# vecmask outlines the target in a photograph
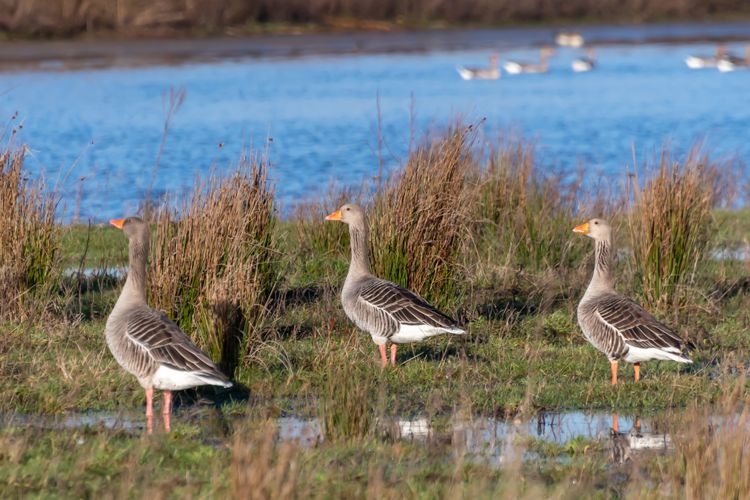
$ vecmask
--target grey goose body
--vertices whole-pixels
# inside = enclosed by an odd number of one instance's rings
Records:
[[[467,80],[494,80],[500,78],[501,74],[497,64],[497,56],[493,54],[490,57],[490,63],[489,67],[477,67],[457,66],[456,69],[462,79]]]
[[[373,276],[369,276],[345,285],[342,295],[342,302],[347,316],[360,328],[370,333],[375,343],[379,345],[387,342],[404,343],[419,341],[427,337],[443,333],[464,333],[451,318],[439,311],[414,292],[390,282]]]
[[[361,329],[370,334],[373,340],[379,347],[382,365],[386,365],[385,345],[391,342],[391,363],[395,365],[397,344],[421,341],[429,337],[444,333],[461,334],[465,333],[454,320],[436,309],[417,294],[405,288],[383,279],[377,278],[370,273],[366,222],[362,209],[355,205],[344,205],[341,209],[327,216],[325,220],[338,220],[348,224],[350,235],[351,259],[348,273],[342,289],[342,305],[347,316]]]
[[[137,378],[142,387],[163,390],[180,390],[203,385],[216,385],[227,387],[232,385],[224,374],[220,372],[213,362],[198,348],[180,328],[165,315],[144,305],[135,305],[119,311],[114,309],[107,322],[106,333],[107,344],[114,357],[123,368]]]
[[[149,307],[146,298],[146,264],[149,248],[149,227],[138,217],[110,221],[123,231],[129,239],[129,270],[125,285],[106,323],[105,336],[108,347],[116,360],[127,372],[135,376],[146,392],[146,411],[149,433],[152,429],[153,401],[153,389],[165,391],[163,412],[166,430],[170,429],[171,391],[206,385],[229,387],[233,385],[204,352],[200,350],[181,329],[164,314]]]
[[[692,363],[684,351],[690,346],[674,332],[639,305],[629,298],[615,291],[611,268],[614,252],[612,242],[611,228],[607,222],[600,219],[594,219],[577,227],[573,230],[595,239],[595,264],[592,279],[579,304],[577,311],[578,323],[587,340],[596,348],[607,356],[611,364],[612,385],[617,382],[617,362],[624,361],[634,364],[636,383],[640,376],[640,362],[652,360],[669,360],[684,363]]]

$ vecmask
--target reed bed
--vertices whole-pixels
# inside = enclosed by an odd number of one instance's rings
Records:
[[[9,147],[0,152],[0,318],[22,318],[39,315],[47,305],[45,299],[54,291],[60,272],[56,265],[60,241],[60,227],[55,224],[55,211],[58,199],[54,193],[49,192],[43,181],[30,181],[23,167],[24,155],[23,150]]]
[[[691,151],[683,162],[673,160],[668,150],[664,149],[653,172],[646,166],[648,175],[641,186],[636,177],[633,183],[632,208],[628,213],[627,222],[632,248],[633,262],[640,289],[649,304],[659,309],[682,305],[693,295],[686,293],[686,288],[695,286],[701,267],[705,264],[715,230],[712,214],[721,168],[697,150]]]
[[[246,350],[248,341],[260,338],[262,328],[272,309],[271,298],[279,283],[279,253],[275,229],[276,217],[273,201],[273,191],[268,182],[266,159],[254,156],[243,156],[234,172],[223,177],[214,172],[206,179],[197,179],[193,193],[177,204],[178,210],[170,209],[168,201],[156,216],[151,256],[149,294],[152,306],[163,310],[187,331],[196,332],[198,345],[216,359],[220,357],[222,367],[231,373]]]
[[[415,291],[438,305],[454,307],[460,273],[460,253],[470,238],[469,221],[472,191],[468,179],[474,168],[472,144],[476,137],[476,127],[459,125],[450,129],[440,138],[429,141],[412,153],[403,169],[388,180],[380,191],[376,193],[369,210],[370,246],[373,273]]]
[[[586,211],[580,209],[578,195],[581,188],[581,180],[577,178],[566,182],[561,174],[545,175],[536,163],[534,145],[519,139],[513,139],[491,149],[487,165],[480,173],[477,200],[474,201],[478,222],[477,232],[483,233],[483,240],[490,242],[496,258],[508,268],[534,272],[550,269],[568,268],[579,265],[584,254],[582,246],[576,244],[577,240],[571,237],[571,228],[575,226]]]
[[[603,0],[596,2],[577,0],[566,2],[541,2],[529,0],[468,0],[460,3],[447,0],[374,1],[368,0],[281,0],[214,0],[210,2],[187,2],[180,0],[5,0],[0,15],[0,29],[15,35],[68,36],[84,32],[113,31],[117,33],[139,35],[177,31],[217,33],[232,28],[236,31],[253,27],[282,23],[303,26],[313,25],[325,29],[389,30],[399,27],[412,27],[476,24],[487,25],[518,22],[557,22],[567,20],[611,20],[637,22],[668,19],[703,19],[707,15],[747,14],[747,6],[740,0],[663,0]]]

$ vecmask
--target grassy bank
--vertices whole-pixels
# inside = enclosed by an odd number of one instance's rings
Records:
[[[113,481],[125,490],[134,484],[160,492],[174,481],[177,494],[222,496],[255,488],[267,495],[339,497],[369,495],[438,497],[475,494],[485,497],[544,494],[565,497],[583,492],[653,494],[652,484],[669,484],[672,491],[734,492],[747,477],[701,479],[724,458],[702,420],[686,424],[703,430],[695,439],[680,441],[670,458],[650,458],[626,474],[648,479],[637,486],[621,483],[610,492],[612,470],[604,466],[595,443],[564,448],[523,444],[512,466],[500,470],[467,460],[455,442],[424,445],[390,440],[376,430],[379,418],[389,415],[423,415],[440,420],[458,415],[523,418],[539,410],[588,409],[640,412],[688,408],[691,415],[710,407],[731,417],[746,404],[750,313],[750,262],[735,251],[746,248],[750,211],[725,195],[721,187],[734,182],[728,168],[698,155],[680,163],[663,154],[636,187],[606,193],[594,190],[584,177],[544,173],[532,147],[520,141],[481,144],[473,127],[456,126],[421,143],[403,168],[381,184],[354,193],[340,191],[298,207],[288,219],[277,215],[262,158],[249,157],[228,175],[208,178],[193,192],[151,212],[153,236],[150,300],[171,317],[236,380],[233,391],[183,391],[176,403],[185,412],[207,398],[230,423],[219,443],[200,432],[205,422],[181,424],[172,435],[143,440],[123,431],[81,430],[59,434],[49,430],[6,428],[0,437],[0,484],[11,497],[56,487],[67,495],[95,495]],[[0,237],[25,244],[0,248],[0,267],[16,270],[4,276],[3,290],[15,290],[0,326],[0,413],[54,414],[95,410],[142,411],[144,394],[136,381],[119,368],[104,344],[104,323],[123,282],[114,270],[127,264],[127,241],[120,231],[104,226],[18,225],[12,221],[45,220],[44,188],[15,175],[24,158],[18,156],[14,169],[4,169],[4,186],[23,202],[0,229]],[[609,362],[583,339],[575,320],[576,305],[591,276],[592,242],[571,232],[573,226],[594,215],[610,218],[616,230],[618,288],[636,298],[695,345],[692,365],[645,362],[640,383],[632,383],[632,368],[622,363],[618,387],[609,386]],[[345,200],[356,200],[368,208],[373,269],[428,297],[466,325],[467,335],[435,338],[401,348],[396,369],[379,370],[374,343],[344,316],[338,295],[349,261],[346,226],[322,221]],[[289,414],[320,418],[327,441],[313,450],[275,444],[265,418]],[[160,480],[146,477],[159,462]],[[699,462],[711,449],[716,462]],[[31,263],[44,262],[42,278]],[[740,457],[750,441],[738,442]]]
[[[153,238],[149,292],[151,303],[166,312],[245,389],[225,396],[225,400],[251,393],[257,401],[300,397],[316,401],[329,390],[332,366],[346,366],[346,372],[335,377],[372,382],[381,391],[386,408],[393,411],[446,413],[468,400],[473,412],[496,415],[514,414],[525,409],[598,408],[652,409],[715,401],[724,383],[743,371],[750,346],[743,331],[748,323],[747,262],[730,253],[744,247],[750,211],[717,208],[735,202],[719,194],[730,180],[728,170],[698,154],[680,164],[664,153],[650,169],[653,173],[623,195],[591,191],[582,177],[541,174],[533,147],[518,141],[478,144],[475,127],[457,126],[426,140],[390,179],[358,194],[339,192],[301,206],[288,219],[280,219],[274,208],[262,158],[247,157],[233,174],[200,180],[195,191],[153,212]],[[5,289],[23,289],[2,325],[0,371],[4,374],[0,410],[49,413],[139,406],[139,386],[116,367],[103,342],[104,322],[123,282],[118,270],[127,264],[127,240],[118,230],[106,226],[42,225],[25,228],[29,242],[44,240],[48,282],[33,281],[38,272],[23,265],[38,261],[33,251],[7,253],[4,261],[20,270],[5,282]],[[696,346],[691,367],[655,362],[644,366],[644,382],[633,386],[629,366],[621,366],[621,378],[627,382],[612,391],[607,385],[608,362],[583,339],[576,323],[575,308],[591,274],[592,242],[571,232],[572,227],[594,214],[611,217],[617,230],[619,288],[642,302]],[[375,370],[375,345],[345,317],[337,296],[349,262],[348,234],[344,225],[322,221],[325,214],[352,198],[368,206],[373,268],[381,275],[417,291],[466,324],[468,335],[437,338],[401,349],[397,370]],[[30,201],[42,196],[42,186],[15,183]],[[34,210],[28,208],[17,217],[26,220]]]
[[[103,0],[63,2],[59,1],[9,0],[0,14],[0,29],[9,36],[32,37],[64,37],[82,34],[104,34],[141,37],[180,33],[192,35],[274,33],[296,33],[309,31],[364,30],[387,31],[396,29],[553,23],[637,22],[672,20],[703,21],[707,19],[731,19],[750,14],[746,4],[738,0],[726,0],[719,3],[711,0],[627,1],[604,0],[595,3],[579,0],[564,2],[542,2],[499,0],[469,0],[458,3],[447,0],[418,0],[407,2],[392,0],[378,2],[331,0],[304,2],[292,0],[270,1],[215,0],[208,5],[172,0],[121,0],[114,2]]]

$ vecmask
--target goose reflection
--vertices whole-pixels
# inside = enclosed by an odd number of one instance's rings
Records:
[[[620,432],[619,418],[617,413],[612,413],[612,426],[610,430],[610,437],[611,445],[609,451],[609,462],[613,464],[623,464],[628,462],[637,454],[646,450],[665,451],[672,447],[671,438],[668,434],[643,430],[640,417],[636,415],[633,427],[627,432]]]

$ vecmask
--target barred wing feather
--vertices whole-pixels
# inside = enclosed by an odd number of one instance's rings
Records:
[[[162,313],[146,308],[142,308],[131,313],[127,326],[127,337],[135,344],[144,349],[153,360],[159,364],[180,371],[197,373],[224,382],[228,382],[227,378],[215,365],[208,356],[201,351],[178,326]]]
[[[598,299],[596,312],[602,320],[619,333],[626,344],[645,349],[652,348],[674,352],[680,352],[687,345],[677,334],[661,323],[643,308],[627,297],[617,294],[608,294]]]
[[[415,293],[388,281],[380,279],[374,279],[360,290],[359,299],[368,305],[385,313],[401,325],[424,325],[438,328],[457,329],[456,321],[439,311]]]

